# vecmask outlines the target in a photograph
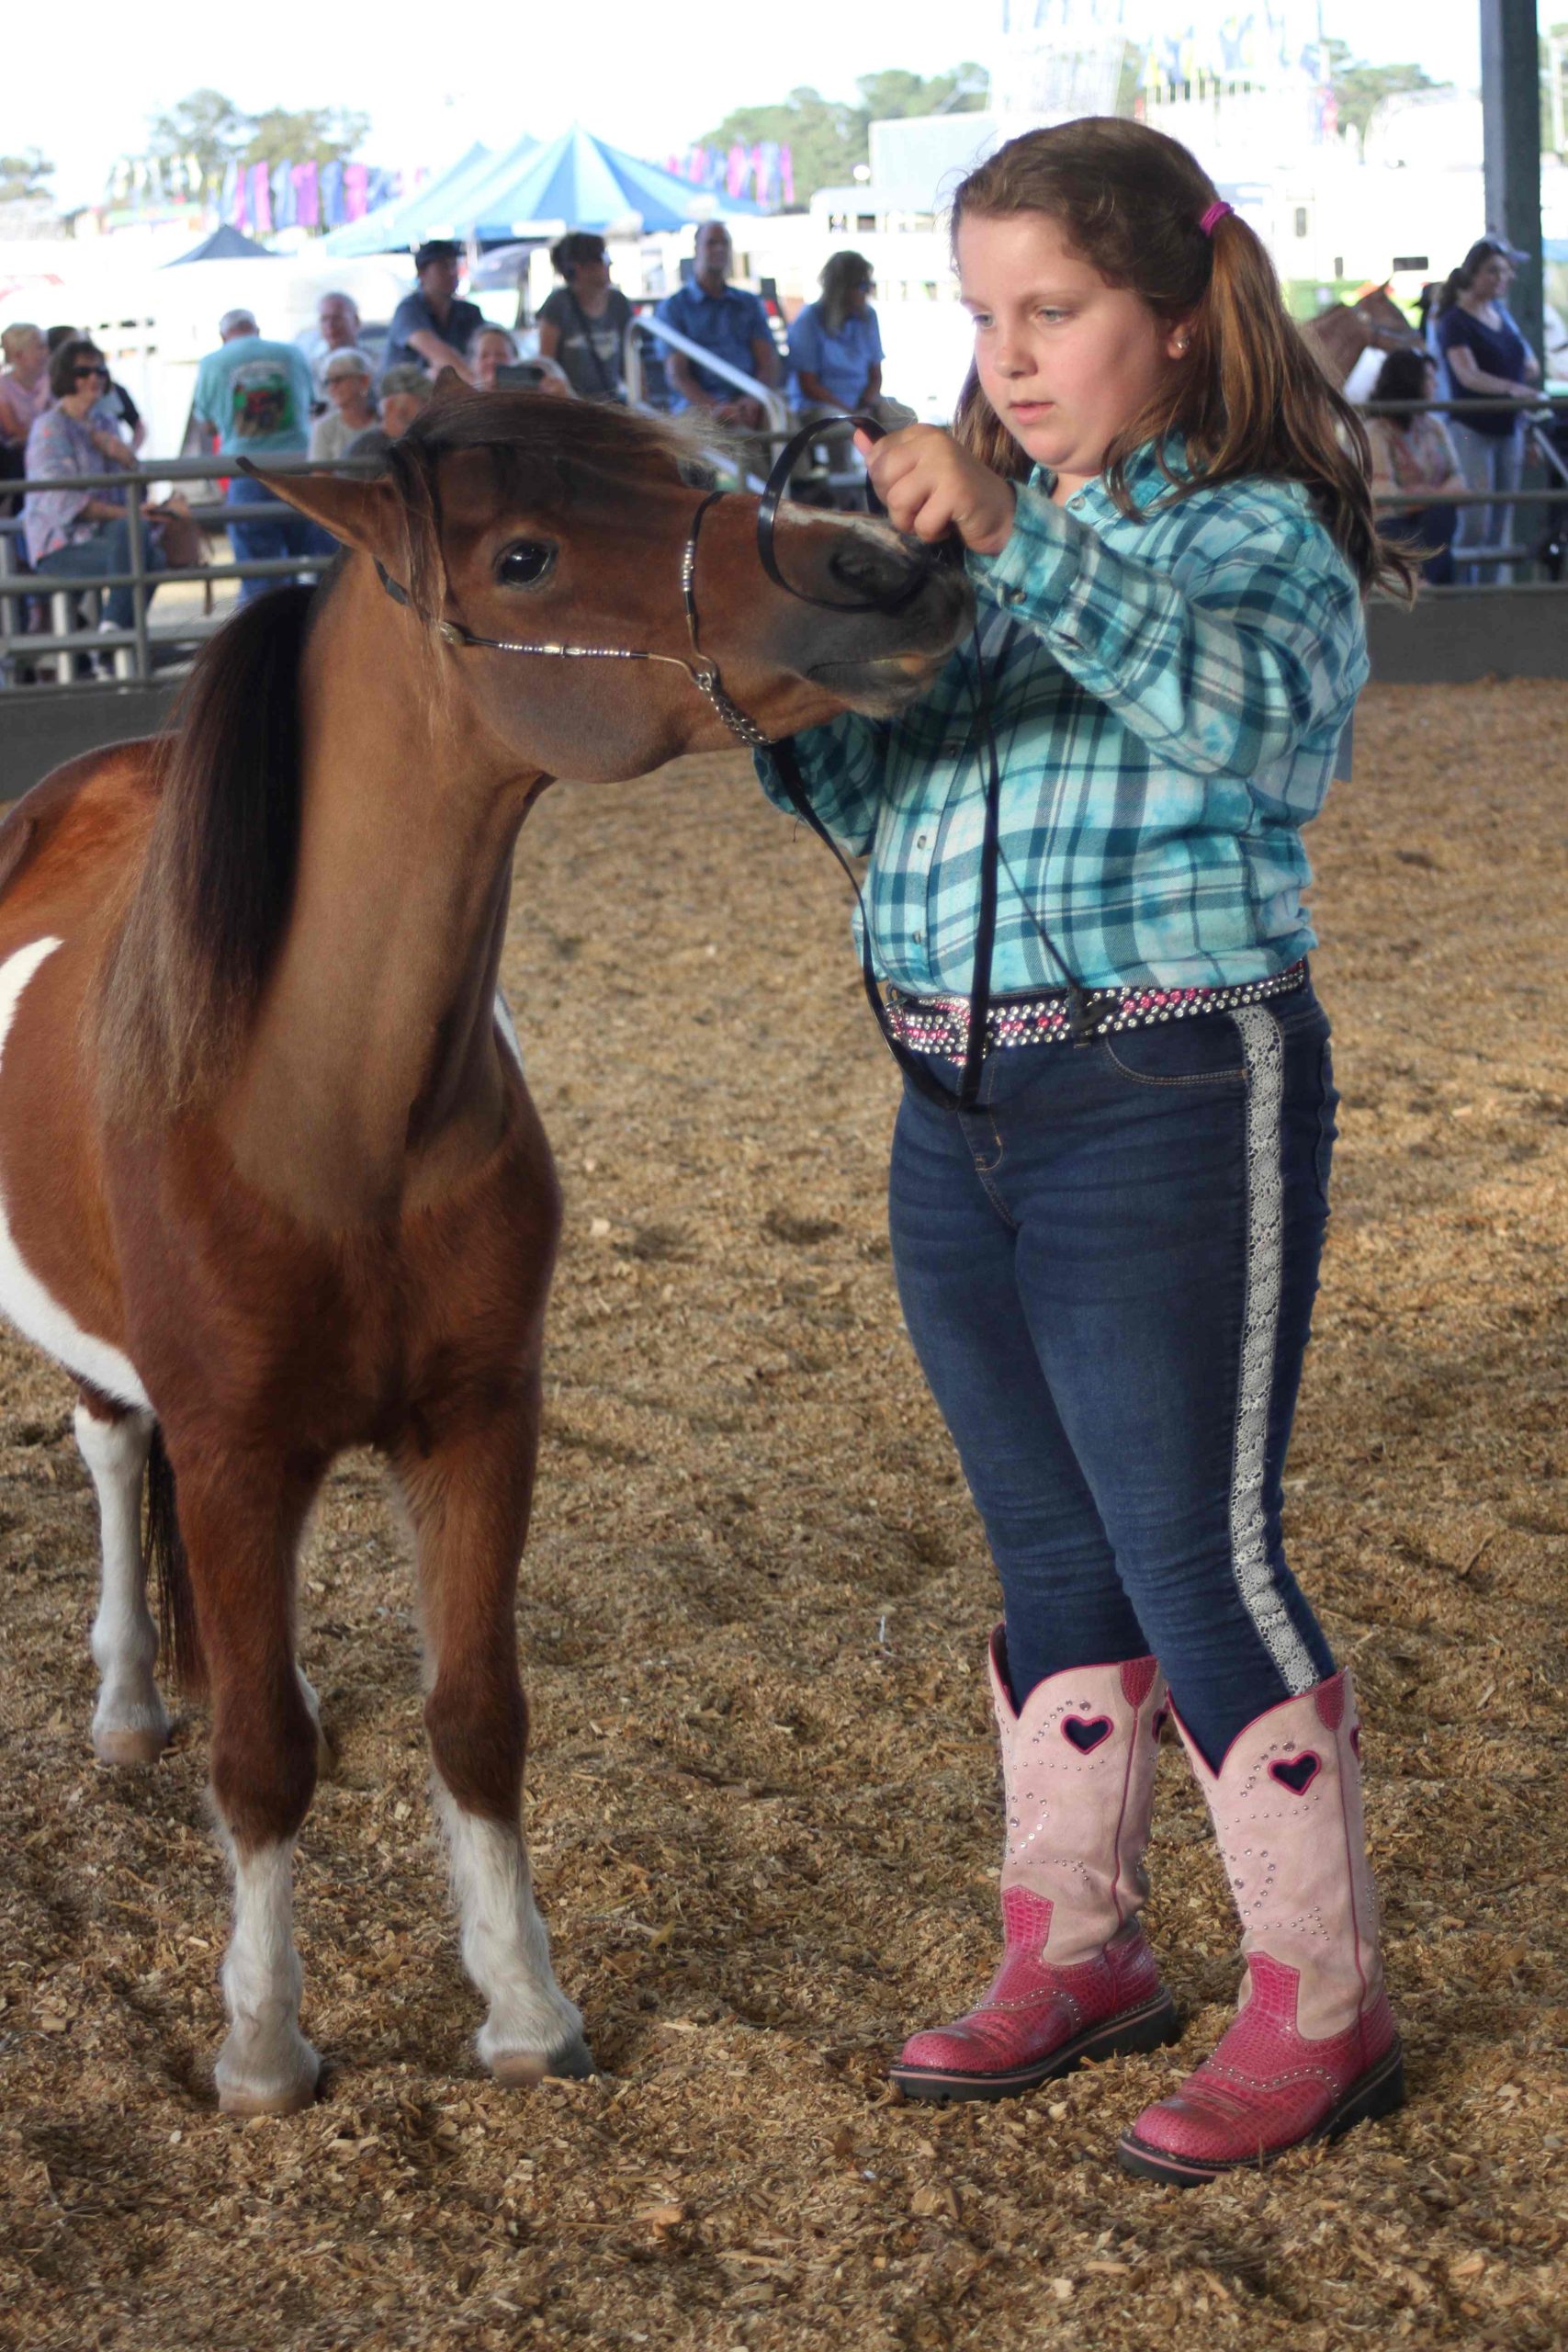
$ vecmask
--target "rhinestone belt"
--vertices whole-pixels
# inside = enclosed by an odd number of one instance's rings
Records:
[[[1225,1012],[1292,993],[1305,986],[1309,970],[1304,959],[1280,973],[1248,983],[1174,989],[1132,986],[1087,990],[1081,995],[1082,1021],[1076,1024],[1070,992],[1063,989],[993,1000],[987,1017],[987,1051],[1089,1035],[1093,1037],[1189,1017]],[[970,1001],[961,997],[913,998],[889,988],[886,1004],[889,1027],[908,1049],[963,1062],[968,1048]]]

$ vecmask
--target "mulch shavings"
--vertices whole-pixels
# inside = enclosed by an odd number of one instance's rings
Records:
[[[227,1888],[205,1812],[205,1724],[190,1713],[155,1773],[101,1773],[89,1755],[96,1522],[62,1378],[19,1344],[0,1344],[0,1716],[6,1763],[0,1930],[0,2347],[254,2348],[561,2346],[953,2347],[1562,2346],[1568,2280],[1564,1557],[1568,1557],[1568,1049],[1562,1025],[1567,687],[1373,688],[1358,727],[1358,775],[1310,835],[1342,1108],[1332,1238],[1287,1485],[1293,1563],[1360,1684],[1391,1986],[1408,2047],[1409,2107],[1339,2143],[1185,2197],[1124,2178],[1111,2156],[1118,2129],[1217,2037],[1235,1990],[1236,1934],[1202,1813],[1176,1751],[1160,1772],[1148,1926],[1189,2024],[1179,2050],[1091,2070],[1021,2102],[941,2110],[900,2102],[886,2069],[906,2032],[966,2007],[993,1964],[999,1818],[982,1667],[995,1585],[973,1511],[899,1323],[883,1221],[894,1078],[861,1002],[840,882],[819,847],[765,806],[738,757],[694,758],[636,785],[555,789],[523,834],[505,979],[566,1188],[569,1218],[548,1339],[547,1439],[517,1617],[535,1718],[527,1818],[560,1977],[585,2010],[601,2076],[519,2095],[491,2086],[471,2054],[480,2007],[460,1968],[430,1833],[411,1571],[373,1460],[347,1457],[332,1473],[300,1575],[303,1651],[340,1750],[301,1839],[297,1888],[307,2029],[328,2062],[321,2103],[291,2121],[224,2121],[212,2100]]]

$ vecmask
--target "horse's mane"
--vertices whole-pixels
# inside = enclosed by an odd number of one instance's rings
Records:
[[[302,786],[299,677],[315,606],[331,586],[276,590],[243,607],[206,646],[153,759],[162,794],[144,863],[107,966],[95,1013],[104,1109],[122,1121],[193,1108],[209,1096],[232,1067],[287,924],[295,886]],[[618,409],[535,394],[444,389],[391,449],[385,472],[397,492],[412,604],[434,627],[446,597],[438,473],[445,458],[479,449],[490,458],[498,503],[559,511],[595,482],[678,481],[691,469],[695,446],[682,428]]]

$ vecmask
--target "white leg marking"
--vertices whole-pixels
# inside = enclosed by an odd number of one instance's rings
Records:
[[[494,1012],[496,1023],[505,1047],[515,1063],[520,1075],[525,1075],[520,1042],[514,1022],[504,996],[498,989],[494,997]]]
[[[231,2027],[215,2071],[221,2111],[236,2114],[290,2113],[309,2105],[314,2097],[320,2062],[298,2028],[303,1972],[293,1942],[292,1844],[280,1842],[245,1856],[234,1853],[234,1931],[220,1976]]]
[[[475,2042],[479,2056],[500,2080],[522,2085],[547,2074],[584,2075],[592,2071],[579,2011],[561,1991],[551,1970],[547,1932],[533,1896],[526,1853],[520,1831],[467,1812],[437,1779],[434,1792],[438,1819],[446,1843],[452,1891],[459,1914],[462,1955],[468,1973],[489,2004],[489,2015]]]
[[[333,1778],[336,1766],[335,1753],[322,1726],[319,1693],[296,1661],[296,1674],[303,1699],[315,1727],[317,1742],[317,1771],[319,1780]]]
[[[133,1366],[118,1348],[81,1329],[68,1311],[51,1296],[19,1254],[0,1200],[0,1309],[23,1333],[79,1377],[115,1400],[145,1409],[150,1401]],[[49,956],[63,943],[57,937],[43,937],[15,952],[0,968],[0,1056],[3,1052],[24,989]]]
[[[91,1648],[102,1679],[92,1727],[93,1745],[101,1761],[117,1766],[154,1762],[168,1740],[170,1725],[153,1675],[159,1640],[146,1600],[141,1536],[141,1496],[153,1423],[151,1414],[132,1411],[118,1421],[102,1420],[79,1404],[74,1416],[75,1437],[96,1488],[102,1535],[102,1577],[99,1606],[91,1634]]]

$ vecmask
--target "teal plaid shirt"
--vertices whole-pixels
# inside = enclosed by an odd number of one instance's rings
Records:
[[[968,558],[1002,777],[999,889],[992,986],[1000,994],[1063,984],[1066,975],[1041,928],[1083,986],[1234,984],[1286,968],[1316,943],[1301,900],[1311,876],[1299,830],[1321,807],[1368,663],[1359,585],[1299,484],[1256,477],[1204,490],[1140,521],[1121,515],[1098,479],[1059,508],[1048,499],[1052,477],[1038,468],[1018,494],[1016,528],[998,556]],[[953,654],[923,700],[890,722],[850,715],[794,739],[811,803],[847,854],[871,856],[866,895],[877,975],[908,994],[967,996],[972,979],[985,794],[981,751],[971,730],[976,679],[972,644]],[[1129,489],[1145,509],[1168,488],[1149,445],[1128,466]],[[768,796],[788,807],[770,754],[756,762]]]

